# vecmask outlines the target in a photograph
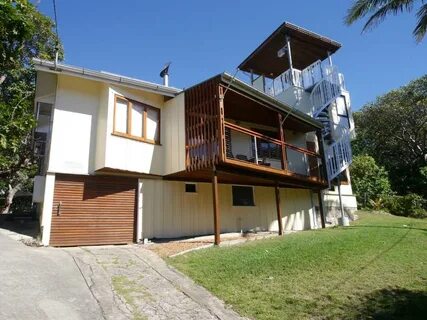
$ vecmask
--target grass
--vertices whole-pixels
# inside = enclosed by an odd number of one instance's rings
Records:
[[[206,249],[169,259],[168,262],[222,299],[242,315],[256,319],[424,319],[427,312],[427,220],[422,220],[379,214],[360,212],[360,219],[347,228],[342,227],[296,233],[279,238],[251,242],[238,246]]]
[[[127,304],[131,309],[132,315],[133,320],[145,320],[146,318],[139,312],[136,300],[140,298],[142,293],[144,293],[141,287],[137,286],[137,284],[129,279],[125,275],[112,276],[112,284],[115,291],[124,299]]]

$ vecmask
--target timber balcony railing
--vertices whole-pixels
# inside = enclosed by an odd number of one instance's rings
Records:
[[[315,152],[307,150],[243,127],[238,126],[229,122],[225,122],[226,162],[252,169],[257,169],[268,172],[300,177],[320,181],[324,180],[322,173],[322,163],[321,156]]]

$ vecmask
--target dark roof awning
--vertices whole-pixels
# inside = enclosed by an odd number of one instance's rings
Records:
[[[240,64],[238,68],[243,71],[251,72],[252,71],[256,74],[262,74],[267,77],[274,78],[281,74],[289,68],[288,59],[286,55],[280,58],[277,56],[277,52],[286,44],[286,35],[290,36],[291,51],[292,53],[293,67],[301,70],[318,60],[323,60],[328,57],[328,52],[333,53],[337,51],[341,46],[341,44],[333,40],[287,22],[285,22],[276,30],[253,52]]]

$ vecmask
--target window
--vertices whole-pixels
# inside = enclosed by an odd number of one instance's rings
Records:
[[[196,184],[190,183],[186,183],[185,186],[185,192],[188,193],[197,193],[197,191]]]
[[[160,110],[151,106],[132,100],[117,96],[115,98],[114,120],[113,133],[122,136],[138,140],[157,144],[160,143]]]
[[[255,206],[254,200],[253,187],[247,186],[232,186],[232,190],[233,206]]]

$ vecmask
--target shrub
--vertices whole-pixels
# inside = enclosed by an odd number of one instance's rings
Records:
[[[372,156],[362,155],[354,157],[350,169],[352,181],[352,187],[357,199],[358,204],[364,207],[372,207],[374,203],[377,204],[379,200],[391,194],[392,194],[387,172],[385,171],[383,167],[378,166]]]
[[[412,193],[404,196],[399,196],[395,195],[386,197],[384,199],[384,207],[391,213],[395,215],[404,216],[408,216],[420,218],[427,216],[427,200],[417,194]]]

